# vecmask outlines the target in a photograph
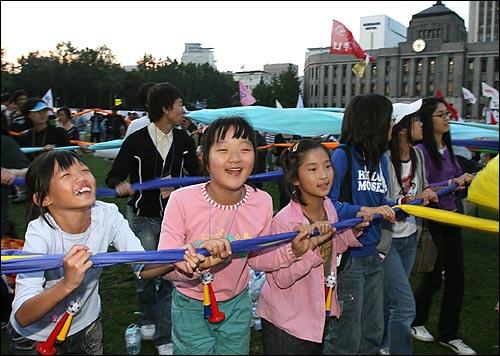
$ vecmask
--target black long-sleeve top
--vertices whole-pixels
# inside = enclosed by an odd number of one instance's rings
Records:
[[[183,169],[191,176],[201,175],[201,166],[196,155],[194,141],[182,130],[173,128],[173,139],[171,147],[164,162],[149,134],[147,126],[130,135],[125,139],[106,179],[106,183],[110,188],[114,188],[121,182],[129,178],[130,183],[140,183],[169,176],[174,177],[180,177],[184,175]],[[134,208],[134,213],[144,216],[155,217],[162,217],[168,199],[163,199],[159,189],[137,191],[127,204]]]

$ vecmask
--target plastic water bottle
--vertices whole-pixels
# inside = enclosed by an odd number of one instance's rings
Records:
[[[128,354],[131,355],[137,355],[140,353],[141,349],[141,342],[142,338],[141,334],[141,330],[139,326],[135,324],[130,324],[127,328],[125,332],[125,336],[126,348]]]

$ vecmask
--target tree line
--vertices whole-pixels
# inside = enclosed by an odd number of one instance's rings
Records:
[[[183,94],[183,99],[188,110],[194,110],[197,102],[206,103],[206,108],[221,108],[241,105],[239,101],[239,88],[231,73],[223,73],[212,67],[208,63],[200,65],[189,63],[185,64],[169,58],[163,59],[154,58],[151,54],[145,54],[137,63],[137,68],[129,71],[124,69],[117,61],[111,49],[104,45],[94,49],[77,49],[70,41],[57,43],[56,50],[45,54],[35,51],[18,59],[18,66],[3,60],[7,49],[1,48],[1,93],[24,89],[33,97],[42,97],[48,89],[52,89],[55,107],[66,106],[76,108],[111,108],[114,104],[114,98],[122,99],[121,110],[143,110],[137,98],[137,90],[143,82],[169,82],[179,88]],[[254,88],[252,94],[257,100],[256,105],[274,107],[276,98],[285,107],[294,107],[300,90],[300,81],[291,65],[286,72],[274,76],[270,84],[261,83]]]

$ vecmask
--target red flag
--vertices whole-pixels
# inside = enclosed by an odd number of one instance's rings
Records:
[[[240,97],[240,101],[243,106],[248,106],[254,104],[257,100],[253,97],[248,89],[240,79],[239,83]]]
[[[351,32],[341,23],[333,19],[333,25],[331,39],[330,54],[353,54],[357,58],[362,59],[366,59],[368,55],[370,63],[375,61],[375,59],[364,52],[363,50],[355,40]]]
[[[459,121],[458,111],[454,108],[452,104],[448,103],[445,99],[445,98],[440,91],[441,90],[437,90],[436,95],[439,98],[443,99],[447,108],[451,115],[449,116],[455,121]]]

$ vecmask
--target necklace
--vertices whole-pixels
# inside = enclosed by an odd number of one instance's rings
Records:
[[[213,198],[212,190],[209,184],[210,182],[204,187],[204,194],[209,202],[209,213],[208,226],[209,230],[208,234],[210,240],[211,235],[212,205],[222,210],[234,210],[232,217],[230,216],[228,221],[225,226],[229,225],[227,231],[225,231],[226,237],[228,237],[232,227],[236,216],[240,206],[246,201],[248,193],[245,187],[242,187],[241,191],[240,198],[237,204],[233,205],[223,205],[216,202]],[[208,185],[208,190],[206,189]]]
[[[330,273],[330,262],[333,244],[332,237],[317,246],[319,248],[320,254],[323,260],[324,270],[325,276]],[[314,223],[314,221],[311,214],[306,207],[302,204],[303,214],[310,223]],[[324,208],[322,208],[323,215],[321,220],[325,221],[329,219]]]

